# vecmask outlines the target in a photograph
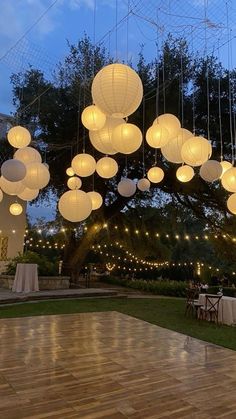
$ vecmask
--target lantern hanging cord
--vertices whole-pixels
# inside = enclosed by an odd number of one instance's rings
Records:
[[[127,26],[126,30],[127,28],[126,39],[126,43],[127,45],[126,44],[127,49],[126,54],[126,61],[128,66],[129,56],[129,22],[130,6],[130,0],[128,0],[127,7],[128,8],[127,13]]]
[[[220,144],[220,158],[222,162],[224,154],[223,148],[223,144],[222,127],[222,122],[221,103],[221,84],[222,70],[220,60],[219,41],[218,43],[218,60],[220,64],[220,71],[218,79],[218,102],[219,120],[219,126]]]
[[[165,83],[165,45],[163,41],[163,48],[162,46],[163,53],[162,64],[163,62],[162,68],[163,74],[162,74],[163,90],[163,113],[165,113],[166,109],[166,100]]]
[[[93,79],[95,75],[95,53],[96,37],[96,0],[94,0],[94,4],[93,19]]]
[[[79,149],[79,135],[80,121],[80,117],[81,101],[81,86],[80,84],[79,91],[79,96],[77,116],[77,129],[76,146],[76,151],[78,155]]]
[[[156,51],[157,55],[156,62],[156,117],[158,117],[159,113],[159,42],[158,35],[159,37],[158,28],[158,8],[157,10],[157,21],[156,38]]]
[[[181,51],[181,56],[180,60],[181,68],[180,80],[181,90],[181,121],[183,127],[184,125],[184,91],[183,74],[183,56]]]
[[[115,37],[115,42],[116,58],[116,63],[118,60],[118,0],[116,0],[116,4],[115,19],[115,30],[116,28]]]
[[[205,47],[206,67],[206,86],[207,106],[207,136],[209,142],[210,140],[210,106],[209,87],[209,63],[207,39],[207,12],[208,0],[204,0],[204,12],[205,32]]]
[[[142,123],[142,132],[143,136],[142,143],[142,161],[143,177],[145,176],[145,99],[143,96],[143,100],[142,104],[143,106]]]
[[[195,121],[195,62],[193,58],[192,63],[192,118],[193,134],[195,135],[196,130]],[[194,49],[193,32],[193,27],[191,32],[192,50],[192,56],[194,56]]]
[[[229,18],[228,3],[226,0],[226,22],[228,37],[228,86],[229,106],[229,126],[230,134],[231,148],[232,160],[232,164],[234,164],[234,158],[235,160],[234,151],[234,141],[233,136],[232,117],[232,97],[231,78],[231,72],[230,53],[230,35],[229,22]]]

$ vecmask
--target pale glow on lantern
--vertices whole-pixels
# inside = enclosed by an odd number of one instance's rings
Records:
[[[75,174],[74,169],[73,171],[72,167],[70,167],[66,169],[66,174],[69,176],[74,176]]]
[[[72,168],[77,175],[83,177],[87,177],[91,175],[95,172],[96,166],[96,162],[92,155],[85,153],[81,153],[83,154],[77,154],[72,160]]]
[[[136,190],[136,185],[134,181],[128,178],[124,178],[126,179],[122,179],[118,184],[118,186],[117,188],[120,195],[126,197],[130,197],[135,194]]]
[[[50,178],[50,174],[47,168],[41,163],[29,163],[26,167],[26,175],[22,182],[24,185],[30,189],[40,189],[45,187],[49,182]]]
[[[176,172],[176,176],[179,181],[184,183],[187,182],[191,181],[194,176],[194,171],[192,167],[187,165],[182,165],[184,166],[179,167]]]
[[[30,201],[34,199],[38,196],[39,192],[39,189],[30,189],[26,187],[23,191],[19,194],[18,195],[19,198],[25,201]]]
[[[150,182],[155,183],[159,183],[163,180],[164,176],[164,171],[159,167],[155,166],[155,167],[150,168],[147,173],[147,176],[150,181]]]
[[[23,211],[23,210],[22,206],[18,203],[14,203],[10,205],[9,210],[12,215],[16,216],[20,215]]]
[[[3,199],[3,193],[1,189],[0,192],[0,203]]]
[[[9,181],[13,182],[17,182],[23,180],[26,174],[26,169],[25,165],[21,161],[14,159],[9,159],[4,162],[1,167],[1,173],[3,177]]]
[[[228,210],[233,214],[236,215],[236,193],[232,194],[228,199],[227,202],[227,206]]]
[[[220,179],[221,179],[225,172],[231,168],[232,168],[232,163],[231,163],[227,161],[221,161],[220,164],[222,168],[222,173],[220,177]]]
[[[176,163],[182,163],[183,161],[181,154],[181,150],[183,145],[189,138],[193,137],[193,134],[189,131],[183,128],[182,127],[179,131],[178,135],[171,139],[167,144],[167,145],[161,148],[161,151],[163,155],[169,162]]]
[[[119,152],[125,154],[130,154],[138,150],[141,145],[142,141],[142,133],[138,127],[136,125],[128,123],[124,123],[119,125],[113,130],[112,137],[112,142],[114,149],[115,149]]]
[[[26,165],[29,163],[37,162],[41,164],[42,160],[40,153],[35,149],[31,147],[24,147],[19,149],[14,153],[14,159],[20,160],[20,161]]]
[[[75,176],[68,178],[67,184],[68,188],[72,190],[79,189],[81,188],[82,184],[82,182],[80,178],[76,176]]]
[[[112,134],[114,129],[120,124],[124,123],[124,120],[121,118],[117,118],[107,117],[106,122],[102,129],[101,129],[97,131],[90,131],[89,133],[89,137],[92,144],[94,148],[102,153],[110,155],[113,155],[117,153],[117,152],[113,146],[112,139]]]
[[[106,115],[119,118],[123,118],[128,116],[135,112],[135,111],[139,106],[142,100],[143,94],[143,88],[141,79],[135,71],[128,66],[120,63],[116,63],[105,66],[97,73],[92,84],[92,95],[93,101]]]
[[[229,192],[236,192],[236,168],[234,167],[232,167],[232,168],[226,171],[221,180],[222,184],[223,187]]]
[[[23,181],[15,182],[11,182],[7,180],[2,176],[0,178],[0,186],[3,192],[4,192],[9,195],[17,195],[22,192],[25,188],[25,185],[21,182]]]
[[[58,208],[60,213],[63,217],[69,221],[74,222],[79,222],[85,220],[91,213],[92,209],[92,205],[91,200],[88,195],[84,191],[78,190],[72,190],[64,193],[60,198],[58,204]]]
[[[163,126],[158,123],[155,123],[147,130],[146,135],[146,140],[150,147],[156,148],[160,148],[164,146],[168,143],[170,138],[169,131]]]
[[[21,126],[15,126],[9,130],[7,135],[8,141],[13,147],[18,148],[22,148],[28,146],[31,140],[31,136],[29,131],[25,128]]]
[[[214,160],[208,160],[201,166],[200,171],[200,175],[202,179],[208,182],[212,182],[219,179],[221,177],[222,171],[222,167],[220,163],[218,161]]]
[[[200,136],[198,137],[193,137],[189,139],[183,144],[181,152],[182,160],[187,164],[191,166],[200,166],[207,161],[210,157],[212,153],[212,148],[210,142],[206,139]]]
[[[100,208],[101,207],[103,203],[103,199],[100,193],[99,193],[95,191],[90,191],[92,192],[88,192],[87,194],[91,200],[92,206],[92,210],[96,210]]]
[[[181,125],[179,120],[175,115],[167,113],[166,113],[159,116],[154,120],[153,124],[154,126],[157,122],[159,124],[168,130],[169,134],[169,139],[171,139],[177,136],[181,127]]]
[[[147,178],[143,178],[139,180],[137,184],[137,188],[141,191],[143,192],[149,190],[150,188],[150,182]]]
[[[90,105],[83,110],[81,117],[82,123],[88,130],[92,131],[96,131],[102,129],[106,121],[106,116],[98,107],[94,105]]]
[[[118,170],[118,165],[116,161],[113,158],[109,157],[104,157],[97,161],[96,170],[99,176],[103,178],[111,178],[115,176],[117,174]]]

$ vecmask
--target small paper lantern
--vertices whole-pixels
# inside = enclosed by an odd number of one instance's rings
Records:
[[[119,125],[113,130],[112,137],[112,143],[114,147],[114,149],[121,153],[126,154],[130,154],[138,150],[141,145],[142,141],[142,133],[140,130],[136,125],[128,123],[123,123]]]
[[[92,210],[96,210],[100,208],[101,207],[103,203],[103,199],[101,195],[97,192],[93,191],[89,192],[87,194],[91,200],[92,206]]]
[[[220,177],[220,179],[221,179],[225,172],[231,168],[232,168],[232,163],[231,163],[227,161],[221,161],[220,164],[222,168],[222,173]]]
[[[3,199],[3,193],[1,189],[0,192],[0,203]]]
[[[181,154],[181,150],[183,145],[189,138],[193,137],[193,134],[189,131],[183,128],[182,127],[179,131],[178,135],[170,140],[165,146],[161,148],[161,151],[163,155],[169,162],[176,163],[182,163],[183,161]]]
[[[181,152],[182,160],[187,164],[191,166],[200,166],[207,161],[210,157],[212,153],[212,148],[210,142],[206,139],[200,136],[198,137],[194,137],[190,138],[183,144]]]
[[[227,202],[227,206],[228,210],[233,214],[236,215],[236,193],[232,194],[228,199]]]
[[[169,139],[171,139],[177,136],[181,127],[180,121],[179,120],[175,115],[167,113],[166,113],[159,116],[154,120],[153,125],[155,126],[156,123],[160,124],[162,126],[168,130],[169,134]]]
[[[223,187],[229,192],[236,192],[236,168],[234,167],[232,167],[232,168],[226,171],[221,180],[222,184]]]
[[[66,169],[66,174],[69,176],[74,176],[75,174],[74,169],[73,171],[72,167],[70,167]]]
[[[22,181],[16,182],[11,182],[7,180],[2,176],[0,178],[0,186],[3,192],[4,192],[9,195],[17,195],[21,193],[25,188],[24,183],[23,185]]]
[[[192,167],[187,165],[183,165],[177,169],[176,174],[177,179],[181,182],[189,182],[194,176],[194,171]]]
[[[41,164],[42,160],[40,153],[35,149],[31,147],[24,147],[22,148],[17,150],[14,154],[14,159],[20,160],[20,161],[26,165],[29,163],[37,162]]]
[[[85,153],[81,153],[83,154],[77,154],[72,160],[72,168],[77,175],[82,177],[86,177],[92,175],[95,171],[96,166],[96,162],[92,155]]]
[[[93,105],[90,106],[86,107],[83,111],[81,116],[82,122],[82,123],[88,130],[92,131],[96,131],[102,129],[106,121],[106,116],[97,106]]]
[[[120,195],[126,197],[130,197],[135,194],[136,190],[136,185],[134,181],[128,178],[126,178],[122,180],[118,183],[118,191]]]
[[[18,203],[14,203],[10,205],[9,210],[12,215],[16,216],[20,215],[23,211],[23,210],[22,206]]]
[[[25,128],[21,126],[15,126],[9,130],[7,135],[8,141],[13,147],[18,148],[22,148],[28,146],[31,140],[31,136],[29,131]]]
[[[97,161],[96,170],[99,176],[103,178],[111,178],[115,176],[118,171],[118,165],[116,161],[113,158],[109,157],[104,157]]]
[[[141,191],[143,192],[149,190],[150,186],[150,182],[147,178],[143,178],[139,180],[137,184],[137,188]]]
[[[159,183],[163,180],[164,176],[164,171],[159,167],[155,166],[155,167],[150,168],[147,173],[147,176],[150,181],[150,182],[155,183]]]
[[[1,173],[6,180],[13,182],[17,182],[23,180],[26,174],[26,169],[25,165],[21,161],[14,159],[9,159],[2,164],[1,169]]]
[[[214,160],[208,160],[201,166],[200,171],[200,175],[202,179],[208,182],[212,182],[220,178],[220,177],[222,173],[222,167],[220,163],[218,161]]]
[[[156,148],[160,148],[164,146],[168,143],[170,138],[169,131],[163,126],[158,123],[155,123],[147,130],[146,135],[146,140],[150,147]]]
[[[92,205],[91,200],[88,195],[84,191],[78,190],[72,190],[64,193],[60,198],[58,204],[58,208],[60,213],[63,217],[69,221],[74,222],[79,222],[85,220],[91,213],[92,209]]]
[[[92,95],[93,101],[106,115],[119,118],[123,118],[128,116],[135,112],[135,111],[139,106],[142,100],[143,94],[143,88],[141,79],[135,71],[128,66],[120,63],[116,63],[105,66],[97,73],[92,84]]]
[[[48,183],[50,179],[50,174],[47,168],[41,163],[31,163],[26,166],[26,175],[22,182],[24,185],[30,189],[41,189],[45,187]]]
[[[26,187],[23,191],[19,194],[18,195],[19,198],[25,201],[30,201],[34,199],[38,196],[39,192],[39,189],[30,189]]]
[[[97,131],[90,131],[89,133],[89,137],[92,144],[94,148],[102,153],[110,155],[113,155],[117,153],[117,152],[113,146],[112,141],[112,134],[114,129],[120,124],[124,123],[124,120],[121,118],[117,118],[107,117],[106,122],[102,129],[101,129]]]
[[[68,178],[67,184],[68,188],[72,190],[79,189],[81,188],[82,184],[82,182],[80,178],[75,176]]]

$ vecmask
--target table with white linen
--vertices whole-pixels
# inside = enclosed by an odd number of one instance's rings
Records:
[[[39,291],[38,278],[38,268],[37,264],[23,263],[18,263],[16,269],[15,277],[12,289],[13,292],[30,292]]]
[[[220,322],[227,325],[236,325],[236,298],[226,296],[222,296],[222,297],[219,304],[219,322]],[[205,307],[206,295],[207,294],[200,294],[199,297],[199,303],[203,306]]]

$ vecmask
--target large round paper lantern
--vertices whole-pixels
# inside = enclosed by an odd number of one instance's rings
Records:
[[[92,131],[96,131],[102,128],[104,125],[106,121],[106,116],[98,107],[94,105],[90,105],[84,109],[81,116],[82,122],[82,123],[88,130]]]
[[[126,197],[130,197],[135,194],[136,190],[136,185],[134,181],[128,178],[126,178],[122,180],[118,183],[118,191],[120,195]]]
[[[86,177],[92,175],[95,171],[96,166],[96,162],[92,155],[85,153],[81,153],[83,154],[77,154],[72,160],[72,168],[77,175],[82,177]]]
[[[222,184],[223,187],[229,192],[236,192],[236,168],[234,167],[232,167],[232,168],[226,171],[221,180]]]
[[[227,207],[230,212],[235,215],[236,215],[236,193],[234,193],[228,198],[227,203]]]
[[[66,174],[69,176],[74,176],[75,174],[75,173],[72,167],[70,167],[66,169]]]
[[[23,208],[22,208],[21,204],[18,203],[14,203],[10,205],[9,210],[12,215],[16,216],[20,215],[23,212]]]
[[[200,171],[200,175],[202,179],[208,182],[212,182],[220,178],[220,177],[222,173],[222,167],[220,163],[218,161],[214,160],[208,160],[201,166]]]
[[[143,192],[149,190],[150,186],[150,182],[147,178],[143,178],[139,180],[137,184],[137,188],[141,191]]]
[[[14,154],[14,159],[20,160],[22,162],[26,165],[29,163],[37,162],[41,164],[42,160],[40,153],[35,149],[31,147],[24,147],[22,148],[17,150]]]
[[[168,143],[170,138],[169,131],[163,126],[158,123],[155,123],[147,130],[146,135],[146,140],[150,147],[156,148],[160,148],[164,146]]]
[[[179,120],[175,115],[167,113],[166,113],[159,116],[154,120],[153,124],[154,126],[157,122],[159,124],[168,130],[169,134],[169,139],[171,139],[177,136],[181,127],[181,125]]]
[[[30,189],[26,187],[23,191],[24,192],[19,193],[18,196],[21,199],[25,201],[30,201],[34,199],[38,196],[39,192],[39,189]]]
[[[75,176],[68,178],[67,184],[68,188],[72,190],[79,189],[81,188],[82,184],[82,182],[80,178],[76,176]]]
[[[60,213],[63,217],[69,221],[74,222],[79,222],[85,220],[91,213],[92,209],[92,205],[91,200],[88,195],[84,191],[78,190],[72,190],[64,193],[60,198],[58,204],[58,208]]]
[[[22,148],[28,146],[31,140],[31,136],[29,131],[25,128],[21,126],[15,126],[8,131],[7,137],[9,142],[13,147],[18,148]]]
[[[90,131],[89,133],[89,137],[92,144],[94,148],[102,153],[112,155],[116,154],[117,152],[113,146],[112,141],[112,134],[114,129],[120,124],[124,123],[124,120],[121,118],[117,118],[107,117],[106,122],[102,129],[101,129],[97,131]]]
[[[183,145],[189,138],[193,137],[193,134],[189,131],[183,128],[182,127],[179,131],[178,135],[171,139],[165,146],[161,148],[161,151],[163,155],[169,162],[176,163],[182,163],[183,161],[181,154],[181,150]]]
[[[0,192],[0,203],[3,199],[3,193],[1,189]]]
[[[41,163],[29,163],[26,167],[26,175],[22,182],[24,185],[30,189],[40,189],[45,187],[48,183],[50,179],[50,174],[47,168]]]
[[[87,194],[91,200],[92,206],[92,210],[96,210],[100,208],[101,207],[103,203],[103,199],[100,193],[99,193],[95,191],[90,191],[92,192],[88,192]]]
[[[116,175],[116,174],[118,171],[118,165],[116,161],[113,158],[109,157],[104,157],[97,161],[96,170],[99,176],[103,178],[111,178]]]
[[[0,178],[0,186],[3,192],[4,192],[9,195],[17,195],[21,193],[25,189],[25,185],[21,182],[23,181],[15,182],[11,182],[7,180],[2,176]]]
[[[187,165],[182,165],[184,166],[179,167],[176,172],[176,176],[179,181],[185,183],[185,182],[189,182],[194,176],[194,171],[192,167]]]
[[[187,164],[191,166],[200,166],[207,161],[210,157],[212,153],[212,148],[210,142],[206,139],[200,136],[198,137],[192,137],[190,138],[183,144],[181,152],[182,160]]]
[[[125,154],[130,154],[138,150],[141,145],[142,141],[142,133],[138,127],[136,125],[128,123],[123,123],[119,125],[113,130],[112,137],[112,143],[115,149],[119,152]]]
[[[106,115],[121,118],[131,115],[139,106],[142,100],[143,94],[143,88],[141,79],[135,71],[128,66],[120,63],[116,63],[105,66],[97,73],[92,84],[92,95],[93,101]]]
[[[26,174],[26,169],[25,165],[21,161],[14,159],[9,159],[4,162],[1,167],[1,173],[6,180],[13,182],[17,182],[23,180]]]
[[[155,183],[159,183],[163,180],[164,176],[164,171],[159,167],[155,166],[155,167],[150,168],[147,173],[147,176],[150,181],[150,182]]]
[[[221,161],[220,164],[222,168],[222,172],[220,178],[222,178],[222,177],[226,171],[230,169],[231,167],[232,169],[232,163],[231,163],[227,161]]]

